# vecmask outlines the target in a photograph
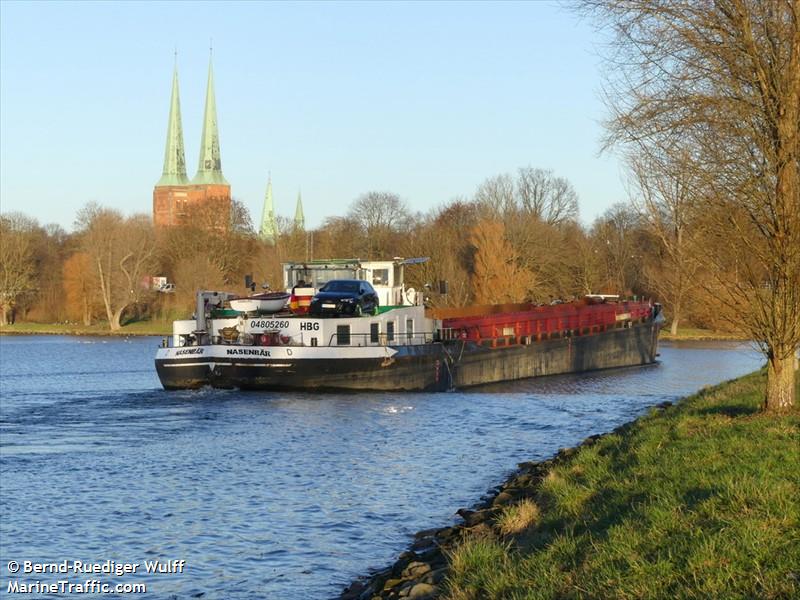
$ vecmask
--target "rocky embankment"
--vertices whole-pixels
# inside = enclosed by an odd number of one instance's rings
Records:
[[[578,447],[561,449],[553,458],[542,461],[519,463],[517,471],[502,484],[490,490],[478,504],[471,509],[460,509],[456,512],[462,519],[461,524],[418,532],[409,549],[401,555],[392,566],[355,581],[342,592],[338,600],[393,600],[397,599],[430,600],[437,598],[446,590],[444,585],[448,569],[448,552],[457,546],[461,540],[474,536],[494,535],[500,537],[496,521],[504,508],[529,498],[533,499],[537,496],[541,483],[552,468],[570,459],[580,447],[590,446],[606,434],[589,436]],[[631,424],[625,424],[611,432],[617,434],[624,432]],[[655,407],[662,410],[673,403],[665,402]]]

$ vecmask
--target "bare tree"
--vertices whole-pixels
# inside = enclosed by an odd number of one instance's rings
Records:
[[[481,208],[488,218],[499,219],[503,219],[504,215],[513,210],[516,206],[516,193],[514,181],[511,175],[507,174],[502,174],[490,178],[481,183],[475,193],[474,200]]]
[[[38,320],[51,322],[63,320],[67,318],[64,300],[63,281],[63,264],[69,252],[72,240],[63,228],[55,224],[49,224],[42,227],[38,227],[34,236],[34,253],[36,261],[37,281],[37,293],[27,296],[23,305],[25,309],[24,316],[27,320]]]
[[[218,290],[227,288],[225,275],[217,264],[208,256],[202,253],[198,253],[192,256],[182,257],[176,263],[173,269],[176,286],[175,300],[179,306],[188,308],[196,306],[196,294],[198,290]]]
[[[567,269],[572,273],[571,281],[575,295],[580,296],[593,293],[601,288],[603,267],[602,259],[593,239],[577,223],[566,229],[565,233],[568,238],[567,246],[569,253],[566,259],[568,263]]]
[[[230,228],[233,233],[243,236],[255,236],[255,230],[250,213],[245,204],[234,197],[231,202],[230,211]]]
[[[765,409],[779,413],[795,407],[793,355],[800,341],[800,0],[671,0],[583,0],[586,14],[608,26],[615,35],[608,78],[607,97],[611,113],[608,144],[618,144],[647,156],[674,156],[676,148],[689,149],[686,168],[691,171],[695,202],[703,205],[708,216],[705,235],[712,239],[725,239],[730,252],[700,254],[719,292],[719,300],[736,314],[736,320],[760,345],[768,361]],[[738,265],[735,279],[728,278],[732,256]]]
[[[563,260],[568,256],[566,228],[575,225],[578,212],[577,195],[569,182],[565,179],[554,176],[552,171],[527,167],[519,169],[516,178],[509,174],[501,174],[485,180],[474,193],[473,202],[482,220],[503,222],[505,238],[517,254],[517,264],[532,276],[536,286],[528,290],[528,297],[537,301],[549,300],[556,297],[567,297],[576,293],[576,285],[569,280],[573,270]]]
[[[671,331],[673,335],[677,333],[679,323],[684,314],[688,295],[698,286],[695,277],[699,269],[698,250],[698,240],[702,225],[700,217],[696,216],[696,203],[692,195],[697,187],[690,182],[691,170],[685,167],[685,161],[677,153],[675,159],[666,164],[647,155],[637,154],[629,158],[629,166],[635,181],[634,203],[648,229],[664,250],[658,261],[647,269],[651,287],[665,303],[668,315],[671,319]]]
[[[432,306],[462,306],[467,304],[472,297],[471,274],[473,267],[474,248],[470,245],[465,232],[469,232],[475,226],[478,216],[478,209],[475,204],[467,202],[462,199],[454,199],[444,206],[433,210],[426,221],[418,224],[404,249],[404,256],[427,256],[430,260],[405,271],[410,284],[421,290],[427,286],[427,296]],[[442,293],[439,282],[447,282],[446,293]]]
[[[412,220],[412,215],[407,205],[398,195],[388,192],[369,192],[356,199],[349,209],[347,217],[359,224],[364,237],[365,250],[369,258],[384,258],[398,244],[400,236],[409,231]]]
[[[640,223],[638,214],[633,207],[623,203],[619,203],[614,205],[595,221],[591,231],[595,249],[604,265],[604,274],[600,291],[613,294],[626,293],[633,293],[641,288],[643,257],[640,248]]]
[[[360,221],[352,217],[328,217],[320,228],[314,232],[314,257],[328,257],[332,258],[339,257],[358,258],[362,244],[359,235],[362,225]]]
[[[528,167],[519,168],[516,180],[509,174],[503,174],[488,178],[480,184],[474,195],[474,201],[488,218],[502,220],[508,225],[509,218],[515,218],[520,212],[542,222],[555,226],[576,221],[578,214],[578,196],[568,179],[555,176],[551,170]]]
[[[99,286],[97,280],[98,275],[89,255],[82,252],[76,252],[67,259],[63,266],[63,288],[64,300],[67,316],[71,318],[80,319],[84,325],[88,326],[92,324],[93,317],[101,311],[97,301],[96,292]]]
[[[241,284],[244,274],[252,271],[252,261],[257,243],[250,216],[245,206],[237,200],[233,200],[229,205],[225,199],[210,199],[187,207],[180,225],[158,229],[160,261],[165,272],[170,273],[175,279],[176,287],[189,286],[190,289],[180,291],[193,295],[196,291],[194,282],[198,279],[192,275],[185,283],[177,278],[178,271],[185,276],[193,270],[186,268],[186,264],[199,264],[194,258],[199,254],[203,254],[215,265],[214,272],[222,272],[222,280],[228,287]],[[218,282],[215,275],[209,281]],[[179,263],[183,263],[182,268],[178,269]]]
[[[36,282],[36,266],[34,254],[33,237],[38,225],[34,220],[20,213],[11,213],[0,216],[0,325],[7,325],[9,319],[13,320],[14,310],[21,299],[35,290]]]
[[[141,215],[126,219],[117,211],[102,208],[94,204],[89,204],[78,213],[75,224],[80,232],[82,249],[90,258],[96,270],[100,293],[111,330],[121,329],[121,319],[125,310],[140,302],[149,289],[145,281],[151,269],[155,252],[155,241],[152,225],[148,217]]]
[[[559,225],[569,222],[574,222],[578,216],[578,196],[571,184],[567,179],[555,176],[551,170],[527,167],[518,169],[517,196],[521,208],[542,221],[551,225]]]

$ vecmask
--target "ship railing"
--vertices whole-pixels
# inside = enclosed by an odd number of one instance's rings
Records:
[[[327,345],[333,347],[355,347],[374,346],[401,345],[420,345],[429,344],[440,340],[437,332],[426,332],[400,333],[396,332],[392,334],[381,332],[376,334],[372,333],[337,333],[331,334]]]
[[[516,337],[536,340],[594,334],[613,328],[625,327],[651,319],[653,312],[652,306],[648,303],[621,303],[610,305],[600,305],[585,307],[579,311],[570,306],[554,311],[552,306],[548,311],[556,314],[514,313],[476,317],[450,318],[443,320],[442,340],[463,339],[484,339]]]

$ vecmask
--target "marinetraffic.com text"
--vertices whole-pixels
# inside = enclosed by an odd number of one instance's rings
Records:
[[[146,575],[151,577],[163,575],[180,575],[186,571],[186,560],[147,560],[136,562],[123,562],[112,560],[97,562],[91,562],[76,560],[66,560],[55,562],[16,561],[12,560],[6,563],[7,585],[3,586],[8,594],[20,593],[29,594],[142,594],[148,591],[146,582],[113,582],[114,578]]]

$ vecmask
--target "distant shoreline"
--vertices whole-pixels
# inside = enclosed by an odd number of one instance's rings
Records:
[[[117,331],[111,331],[105,324],[101,325],[84,326],[73,324],[57,324],[19,323],[12,325],[0,326],[0,336],[9,335],[59,335],[124,337],[135,336],[165,336],[172,335],[172,322],[159,323],[149,322],[138,322],[125,326]],[[663,341],[748,341],[744,337],[730,333],[701,329],[688,328],[680,331],[674,336],[666,329],[661,330],[659,339]]]
[[[665,341],[748,341],[748,338],[742,336],[734,333],[722,332],[710,330],[689,328],[684,330],[679,330],[676,335],[672,335],[668,329],[661,329],[658,340]]]
[[[55,324],[19,323],[12,325],[0,326],[0,336],[27,335],[59,335],[116,337],[167,336],[172,334],[172,323],[159,324],[148,322],[142,322],[125,326],[117,331],[112,331],[105,325],[82,326],[73,324]]]

